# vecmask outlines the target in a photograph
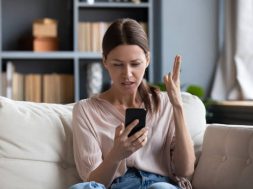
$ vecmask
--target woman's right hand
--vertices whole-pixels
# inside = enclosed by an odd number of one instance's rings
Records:
[[[115,160],[116,161],[120,161],[128,157],[133,153],[142,147],[147,143],[148,129],[147,127],[144,128],[129,137],[128,136],[132,129],[137,125],[139,121],[137,120],[135,120],[132,122],[126,127],[125,126],[123,123],[119,125],[116,129],[115,133],[114,144],[111,152],[113,156],[112,156]]]
[[[113,146],[110,152],[104,159],[97,168],[92,171],[89,176],[88,181],[95,181],[104,184],[108,188],[111,184],[114,178],[114,176],[122,160],[128,157],[133,153],[142,147],[147,143],[147,128],[144,128],[136,133],[129,137],[128,136],[131,130],[138,124],[138,120],[136,120],[131,123],[125,128],[124,124],[123,123],[118,126],[115,131],[115,135],[114,142]]]

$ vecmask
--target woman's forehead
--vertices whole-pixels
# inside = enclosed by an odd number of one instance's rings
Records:
[[[141,58],[145,58],[145,53],[142,48],[137,45],[120,45],[111,50],[109,54],[108,53],[108,58],[114,59],[116,58],[120,59],[121,56],[123,58],[126,57],[134,59]]]

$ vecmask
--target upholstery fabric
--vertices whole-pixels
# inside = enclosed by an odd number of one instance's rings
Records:
[[[207,127],[205,134],[202,151],[200,158],[193,177],[193,188],[196,189],[253,189],[253,126],[234,126],[230,125],[228,126],[213,124]]]
[[[183,91],[182,96],[183,104],[187,126],[194,142],[194,147],[197,160],[201,152],[202,145],[204,133],[206,128],[206,121],[205,117],[206,113],[205,107],[201,100],[197,97]]]
[[[11,189],[25,188],[28,189],[50,189],[65,188],[79,181],[73,158],[71,122],[72,116],[72,106],[52,104],[38,103],[15,101],[6,98],[0,97],[0,188]]]

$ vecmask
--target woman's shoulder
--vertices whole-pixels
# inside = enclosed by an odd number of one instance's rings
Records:
[[[84,109],[84,108],[88,110],[90,108],[94,108],[95,105],[96,107],[97,99],[96,101],[96,96],[92,96],[94,97],[85,98],[87,99],[82,99],[75,103],[74,108],[75,109],[77,110]]]

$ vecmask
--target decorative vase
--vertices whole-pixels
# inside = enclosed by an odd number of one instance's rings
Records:
[[[86,71],[86,81],[87,81],[86,86],[87,88],[86,87],[87,96],[89,97],[93,95],[101,92],[103,84],[103,69],[101,63],[97,62],[93,62],[95,63],[91,63],[87,64]]]

